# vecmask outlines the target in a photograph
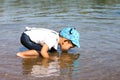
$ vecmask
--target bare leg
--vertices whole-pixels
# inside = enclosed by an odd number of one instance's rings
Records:
[[[17,56],[24,58],[31,58],[33,56],[34,57],[38,57],[39,55],[39,53],[35,50],[27,50],[29,51],[19,52],[18,51]]]

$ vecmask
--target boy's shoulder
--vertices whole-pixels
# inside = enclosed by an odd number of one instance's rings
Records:
[[[59,33],[57,32],[54,30],[53,30],[46,28],[42,28],[30,27],[25,27],[25,31],[29,31],[33,30],[40,31],[50,32],[55,33]]]

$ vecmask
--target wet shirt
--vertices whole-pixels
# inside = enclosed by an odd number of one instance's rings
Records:
[[[57,49],[59,40],[59,33],[58,33],[55,31],[48,29],[40,28],[36,29],[38,28],[34,29],[31,29],[27,31],[23,32],[26,34],[30,37],[31,41],[35,42],[37,44],[44,45],[42,44],[47,44],[50,50],[53,46],[54,49]]]

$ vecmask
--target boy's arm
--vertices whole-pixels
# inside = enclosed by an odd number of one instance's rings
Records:
[[[50,57],[48,52],[49,48],[47,44],[44,44],[41,50],[41,54],[43,57],[44,58],[52,60],[58,60],[58,57],[57,56],[51,57]]]
[[[41,52],[41,55],[45,58],[49,58],[49,54],[48,53],[49,48],[47,44],[44,44],[42,48],[40,54]]]

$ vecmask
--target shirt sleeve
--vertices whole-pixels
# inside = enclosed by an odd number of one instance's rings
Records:
[[[50,51],[51,48],[55,46],[56,42],[56,38],[47,38],[45,41],[45,42],[48,46]]]

